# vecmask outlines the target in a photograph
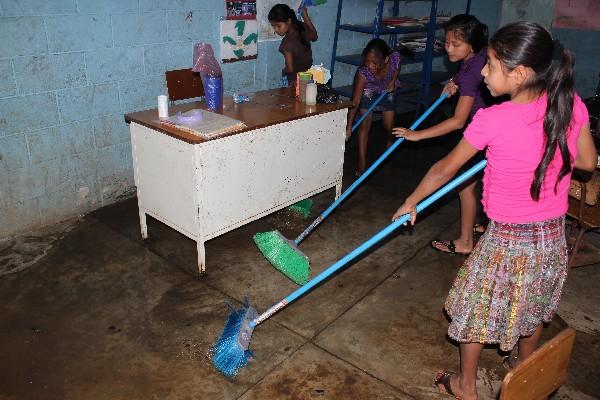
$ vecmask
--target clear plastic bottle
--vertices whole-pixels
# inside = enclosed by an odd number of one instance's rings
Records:
[[[317,91],[317,86],[314,82],[313,80],[310,80],[306,86],[306,99],[305,101],[307,105],[315,105],[316,103]]]

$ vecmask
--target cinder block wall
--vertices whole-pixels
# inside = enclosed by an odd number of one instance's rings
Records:
[[[0,238],[82,214],[134,194],[131,153],[128,129],[122,117],[127,112],[156,107],[156,95],[165,93],[164,70],[191,67],[193,43],[200,41],[210,42],[218,55],[218,19],[225,14],[224,0],[0,0]],[[277,87],[284,58],[277,52],[279,41],[259,42],[259,55],[257,60],[222,65],[226,93],[238,90],[248,92]],[[319,32],[319,40],[313,45],[314,61],[329,67],[338,1],[332,0],[310,11]],[[369,22],[374,16],[376,0],[345,0],[343,22]],[[361,51],[370,35],[342,32],[339,39],[339,55]],[[499,0],[493,0],[483,6],[474,1],[473,11],[491,26],[495,26]],[[428,2],[401,1],[401,15],[428,15]],[[466,0],[440,1],[440,11],[449,14],[462,12]],[[336,66],[336,84],[349,84],[354,73],[354,67]]]

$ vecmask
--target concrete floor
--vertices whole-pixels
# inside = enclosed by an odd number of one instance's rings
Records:
[[[437,368],[457,369],[458,347],[446,338],[447,321],[441,309],[451,282],[464,257],[441,254],[428,246],[431,238],[454,238],[457,233],[458,203],[452,195],[420,217],[416,227],[399,232],[317,288],[255,329],[251,344],[255,357],[234,380],[226,379],[213,368],[207,355],[210,346],[220,333],[227,316],[227,301],[239,306],[246,294],[259,313],[296,288],[291,282],[274,270],[256,249],[250,237],[257,232],[277,229],[291,239],[309,222],[283,210],[207,242],[207,276],[194,276],[196,257],[195,243],[155,220],[149,219],[149,239],[144,243],[140,238],[135,198],[97,211],[72,224],[65,224],[46,231],[0,242],[0,399],[315,399],[443,399],[432,383]],[[439,158],[447,146],[443,140],[424,144],[402,144],[396,154],[300,246],[312,260],[313,273],[318,273],[389,223],[392,213],[432,162]],[[569,324],[578,330],[567,382],[553,398],[560,399],[600,399],[600,290],[600,265],[571,270],[560,313],[544,332],[544,342]],[[505,374],[497,348],[491,346],[483,352],[478,378],[480,398],[494,399]],[[354,139],[348,144],[345,187],[351,182],[356,152]],[[332,189],[314,197],[314,217],[334,199]],[[373,152],[382,151],[383,139],[374,138]]]

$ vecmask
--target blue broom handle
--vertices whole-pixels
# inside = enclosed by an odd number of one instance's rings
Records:
[[[410,214],[405,214],[393,222],[329,267],[304,285],[300,287],[252,321],[251,326],[253,327],[259,324],[284,307],[312,289],[317,285],[329,277],[355,258],[363,253],[388,235],[397,228],[410,220]],[[474,166],[451,181],[417,205],[416,210],[418,214],[420,212],[479,172],[486,166],[488,160],[482,160]]]
[[[351,132],[354,132],[355,130],[362,122],[375,108],[389,93],[390,92],[384,91],[383,91],[379,97],[375,101],[367,110],[364,114],[363,113],[357,121],[356,121],[352,127]]]
[[[319,223],[323,220],[343,201],[380,165],[404,140],[404,138],[399,138],[360,176],[357,180],[353,182],[351,186],[342,193],[339,198],[330,205],[327,209],[322,212],[320,216],[299,235],[293,242],[297,245],[313,231]],[[436,108],[448,95],[445,91],[408,129],[412,130],[416,129],[424,119],[428,117]],[[384,92],[385,95],[388,92]]]

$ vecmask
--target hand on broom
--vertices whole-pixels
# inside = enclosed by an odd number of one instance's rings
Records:
[[[416,205],[411,203],[410,203],[407,198],[404,203],[400,206],[396,212],[392,217],[392,221],[394,221],[406,214],[410,214],[410,219],[411,225],[414,225],[416,221],[417,210],[416,209]],[[407,226],[407,223],[403,224]]]
[[[401,137],[409,141],[417,141],[421,140],[422,137],[418,131],[414,131],[407,128],[401,127],[397,127],[392,129],[392,134],[397,137]]]
[[[448,97],[450,97],[455,94],[458,90],[459,88],[457,84],[453,81],[453,77],[444,87],[442,91],[444,94],[444,92],[448,94]]]

